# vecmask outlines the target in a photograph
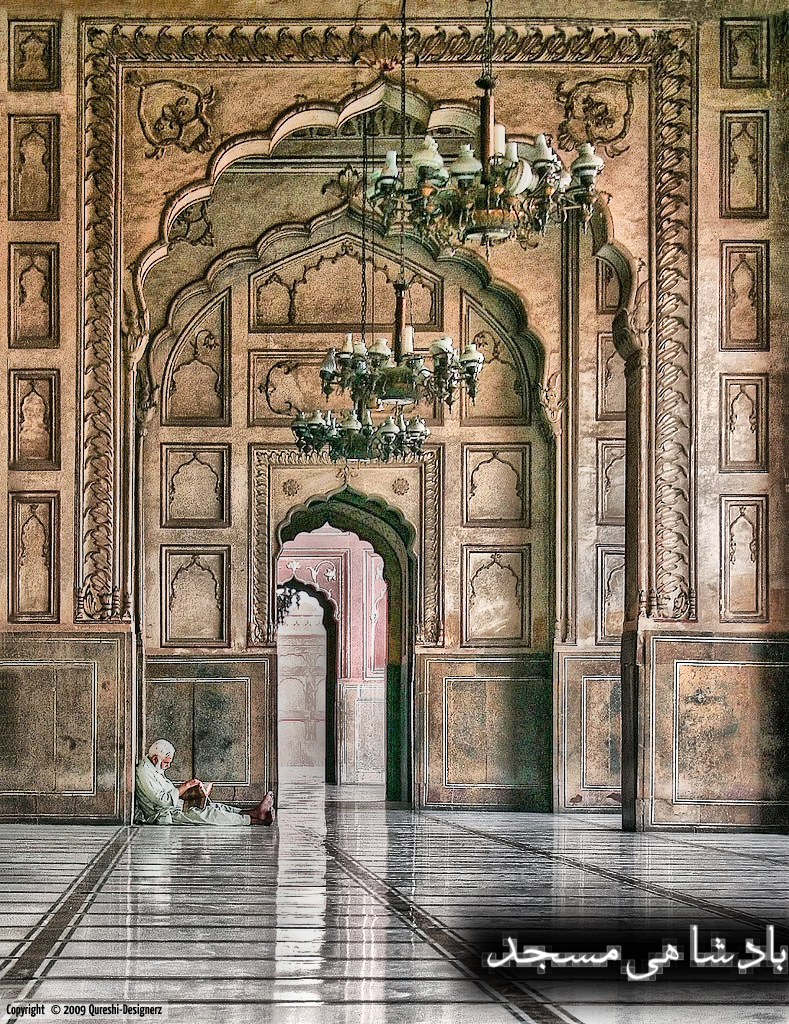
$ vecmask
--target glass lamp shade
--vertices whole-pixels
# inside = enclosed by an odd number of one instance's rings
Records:
[[[462,144],[459,156],[450,166],[450,173],[462,184],[471,182],[482,170],[482,163],[475,157],[470,144]]]
[[[438,150],[436,140],[429,135],[425,135],[423,147],[414,152],[410,159],[411,166],[415,169],[420,177],[442,182],[447,180],[449,175],[444,165],[443,159]]]
[[[593,186],[597,176],[604,167],[604,161],[596,154],[593,146],[586,141],[578,147],[578,155],[571,165],[570,171],[583,187],[589,187]]]

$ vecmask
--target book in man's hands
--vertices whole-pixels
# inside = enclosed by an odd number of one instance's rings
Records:
[[[193,809],[198,809],[203,810],[206,806],[208,801],[208,797],[199,786],[193,786],[185,792],[182,798],[183,802],[183,810],[186,811]]]

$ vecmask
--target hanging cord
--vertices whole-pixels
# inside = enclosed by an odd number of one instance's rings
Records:
[[[362,215],[361,238],[361,300],[360,305],[361,327],[361,339],[364,343],[366,339],[367,304],[367,272],[366,263],[367,247],[366,243],[367,225],[368,158],[367,143],[367,111],[363,114],[362,129]]]
[[[405,285],[405,170],[406,152],[405,148],[406,132],[406,64],[407,52],[406,29],[406,0],[402,0],[400,24],[400,187],[400,208],[399,269],[400,281]]]
[[[482,77],[492,79],[493,77],[493,49],[494,39],[493,16],[493,0],[486,0],[485,23],[482,45]]]
[[[370,317],[371,335],[374,340],[376,319],[376,298],[375,294],[376,288],[376,266],[375,262],[376,250],[375,206],[371,201],[370,234],[370,245],[371,249],[370,260],[371,276]],[[370,166],[375,167],[376,156],[374,112],[370,120],[371,129],[368,137],[369,153]]]

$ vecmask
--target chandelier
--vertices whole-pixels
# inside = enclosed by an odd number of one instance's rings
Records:
[[[430,432],[423,419],[415,414],[406,419],[406,407],[442,404],[451,409],[460,390],[464,388],[474,403],[484,356],[471,341],[459,353],[449,335],[432,342],[427,356],[433,367],[426,366],[426,355],[414,350],[414,327],[405,314],[407,290],[404,248],[405,222],[400,222],[399,276],[394,282],[395,310],[391,348],[386,338],[379,337],[368,346],[366,338],[367,306],[367,247],[368,147],[367,114],[363,114],[362,138],[361,322],[361,337],[355,340],[353,334],[347,334],[342,349],[330,348],[320,368],[321,388],[327,399],[334,393],[349,394],[353,406],[340,419],[331,411],[300,412],[292,424],[298,450],[306,455],[327,451],[331,459],[380,460],[418,456]],[[382,409],[390,412],[375,426],[372,413]],[[405,116],[401,120],[401,143],[404,149]]]
[[[551,221],[562,221],[570,211],[578,211],[583,227],[588,224],[599,196],[594,184],[604,164],[589,142],[582,143],[568,171],[544,134],[538,134],[533,144],[507,140],[505,126],[495,121],[493,92],[496,80],[493,73],[493,0],[486,0],[486,16],[482,44],[482,75],[475,83],[482,91],[479,102],[480,114],[479,159],[469,143],[462,145],[458,158],[446,168],[435,140],[427,134],[421,147],[409,158],[413,174],[408,185],[396,151],[388,150],[383,168],[373,172],[372,206],[386,231],[397,218],[404,218],[422,241],[442,251],[471,243],[484,245],[487,257],[491,245],[515,238],[524,247],[535,246]],[[405,66],[407,58],[405,0],[401,4],[401,123],[405,118]],[[405,163],[404,131],[401,131],[400,162]]]

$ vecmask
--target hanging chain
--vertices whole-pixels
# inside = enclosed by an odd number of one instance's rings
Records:
[[[482,77],[492,79],[493,77],[493,49],[494,39],[493,16],[493,0],[486,0],[485,22],[485,26],[482,43]]]
[[[367,210],[368,166],[367,112],[364,112],[362,122],[362,214],[361,237],[361,306],[360,310],[361,322],[361,337],[364,343],[366,336],[367,306],[367,269],[366,262],[367,248],[366,244]]]
[[[399,271],[401,282],[405,283],[405,167],[406,153],[405,149],[406,131],[406,62],[407,52],[406,29],[406,0],[402,0],[400,26],[400,55],[401,61],[400,76],[400,218],[399,257],[400,266]]]

